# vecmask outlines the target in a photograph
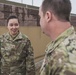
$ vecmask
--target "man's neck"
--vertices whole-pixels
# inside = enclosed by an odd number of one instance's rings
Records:
[[[62,23],[57,23],[56,26],[54,26],[50,32],[50,36],[53,41],[56,40],[57,37],[66,30],[70,27],[71,27],[70,23],[68,22],[60,22]]]

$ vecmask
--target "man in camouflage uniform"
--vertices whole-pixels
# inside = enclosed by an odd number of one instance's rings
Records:
[[[40,71],[40,75],[76,75],[76,34],[73,26],[71,26],[69,18],[71,9],[71,5],[70,0],[44,0],[40,8],[39,9],[40,23],[42,31],[52,39],[51,43],[48,44],[45,53],[46,51],[45,57],[43,61],[42,67],[41,67]]]
[[[35,75],[35,69],[34,58],[33,49],[31,45],[31,43],[27,36],[23,34],[19,31],[19,21],[17,17],[13,15],[11,16],[7,19],[7,23],[8,25],[7,27],[9,31],[8,33],[2,35],[0,38],[1,43],[0,44],[0,75]]]

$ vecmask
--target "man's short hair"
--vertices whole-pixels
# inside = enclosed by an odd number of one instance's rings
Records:
[[[70,0],[44,0],[42,4],[42,7],[43,15],[45,15],[46,11],[49,11],[53,13],[59,20],[68,21],[69,21],[70,14],[71,10],[71,4]]]

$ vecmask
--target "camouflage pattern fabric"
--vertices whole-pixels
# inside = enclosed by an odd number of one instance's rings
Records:
[[[42,66],[40,71],[40,75],[76,75],[76,34],[73,27],[71,27],[65,31],[59,36],[58,37],[55,41],[53,41],[47,46],[46,51],[45,58],[44,58]]]
[[[1,44],[0,42],[0,73],[1,71],[0,75],[35,75],[35,68],[34,59],[33,48],[32,48],[30,40],[24,35],[20,33],[19,32],[19,36],[18,34],[13,40],[11,37],[8,33],[3,35],[0,37]]]

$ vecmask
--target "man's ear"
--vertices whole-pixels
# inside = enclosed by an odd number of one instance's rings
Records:
[[[48,11],[47,11],[45,15],[47,23],[48,22],[50,22],[52,18],[52,13]]]

